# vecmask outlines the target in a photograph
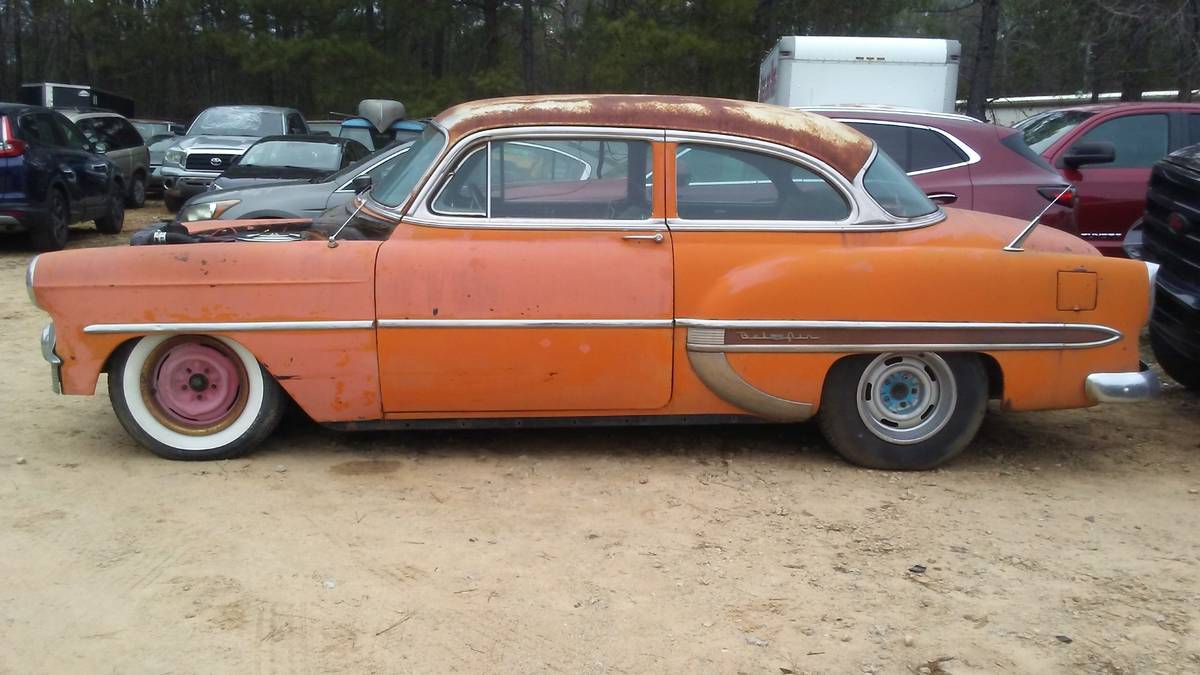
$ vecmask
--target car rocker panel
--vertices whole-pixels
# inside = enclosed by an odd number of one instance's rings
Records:
[[[881,160],[870,141],[847,127],[814,115],[750,103],[684,97],[558,96],[471,103],[443,112],[410,153],[411,191],[396,196],[384,184],[355,199],[339,232],[315,232],[304,221],[188,223],[180,236],[204,243],[58,253],[40,257],[29,280],[36,302],[52,316],[64,394],[91,394],[101,370],[120,368],[117,399],[143,398],[117,410],[127,429],[159,454],[182,459],[226,456],[249,449],[240,440],[179,421],[171,396],[198,397],[184,408],[203,410],[216,383],[129,374],[207,358],[218,372],[240,372],[251,394],[277,385],[314,419],[331,425],[404,427],[419,420],[726,420],[732,416],[794,422],[818,415],[834,447],[856,463],[883,468],[924,469],[947,460],[970,442],[989,396],[1013,411],[1068,408],[1151,396],[1157,384],[1138,362],[1137,337],[1148,316],[1151,276],[1143,263],[1107,258],[1071,235],[997,216],[929,207],[911,215],[894,215],[908,178],[884,178],[873,168]],[[594,169],[544,183],[526,180],[539,163],[532,146],[559,142]],[[724,159],[744,162],[729,180],[693,179]],[[819,218],[779,219],[772,215],[819,202]],[[138,410],[156,408],[185,434],[163,431]],[[601,215],[583,213],[596,194],[613,206]],[[157,399],[156,387],[169,385],[183,393]],[[246,362],[260,364],[269,382],[263,385]],[[346,237],[340,230],[370,232],[380,237]],[[763,194],[739,206],[734,196]]]

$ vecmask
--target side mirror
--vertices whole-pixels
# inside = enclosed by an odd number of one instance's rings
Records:
[[[1066,167],[1075,168],[1089,164],[1100,164],[1113,162],[1116,157],[1115,148],[1112,142],[1087,142],[1079,143],[1070,148],[1062,158],[1062,162]]]
[[[358,176],[351,181],[351,187],[355,194],[360,194],[370,189],[372,185],[372,176],[365,174]]]

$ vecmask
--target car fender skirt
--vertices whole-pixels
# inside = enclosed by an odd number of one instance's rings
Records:
[[[704,352],[688,350],[688,356],[691,367],[697,376],[712,392],[725,401],[743,410],[764,418],[778,421],[793,422],[805,421],[813,416],[815,407],[811,404],[784,399],[758,389],[746,381],[733,369],[724,352]]]

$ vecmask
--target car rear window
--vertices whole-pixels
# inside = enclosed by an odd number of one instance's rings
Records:
[[[1000,132],[1001,136],[1000,140],[1001,144],[1027,160],[1042,168],[1051,171],[1055,169],[1042,157],[1036,153],[1027,145],[1023,134],[1015,130],[1007,132],[1001,129]]]
[[[1055,142],[1095,113],[1071,110],[1047,112],[1028,123],[1020,126],[1026,145],[1037,154],[1043,152]]]
[[[867,191],[884,210],[899,218],[913,218],[934,213],[938,207],[922,192],[896,163],[885,153],[879,152],[864,176],[864,185]]]

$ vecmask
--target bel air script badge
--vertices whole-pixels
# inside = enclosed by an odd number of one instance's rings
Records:
[[[764,331],[754,332],[740,331],[738,335],[741,342],[760,342],[764,341],[777,342],[785,342],[789,343],[796,342],[815,341],[820,339],[819,337],[790,331],[782,332],[770,332]]]

